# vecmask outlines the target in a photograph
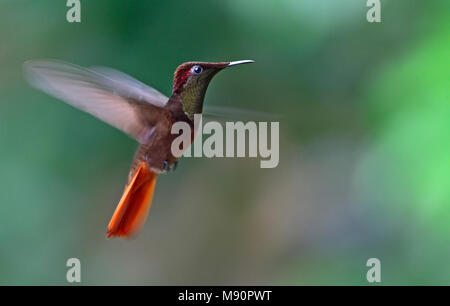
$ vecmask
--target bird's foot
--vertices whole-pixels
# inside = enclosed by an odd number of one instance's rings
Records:
[[[170,169],[170,167],[168,161],[164,161],[163,164],[163,168],[164,172],[168,172]]]
[[[178,163],[178,161],[176,161],[171,165],[169,165],[168,161],[164,161],[163,164],[163,168],[164,172],[173,171],[175,171],[177,167]]]

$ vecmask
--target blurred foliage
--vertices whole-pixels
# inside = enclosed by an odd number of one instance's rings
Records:
[[[382,23],[367,23],[365,1],[354,0],[152,1],[99,0],[82,2],[82,23],[67,24],[65,1],[4,0],[0,2],[0,244],[0,284],[65,284],[66,260],[71,257],[81,258],[83,284],[366,284],[367,258],[376,257],[382,261],[382,284],[450,284],[450,186],[450,109],[449,105],[450,1],[382,0]],[[173,70],[181,63],[189,60],[216,61],[254,59],[256,63],[220,73],[211,83],[205,104],[240,107],[281,114],[280,167],[261,170],[256,159],[182,159],[176,172],[160,177],[148,222],[139,237],[130,241],[104,239],[106,225],[121,194],[136,144],[117,130],[42,93],[33,90],[22,78],[22,62],[38,58],[55,58],[85,66],[102,65],[117,68],[170,95]]]

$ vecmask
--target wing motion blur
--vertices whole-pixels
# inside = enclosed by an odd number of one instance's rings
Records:
[[[90,67],[90,70],[98,73],[109,79],[117,84],[117,87],[121,88],[123,93],[129,96],[140,101],[144,101],[149,103],[160,107],[164,107],[169,99],[169,98],[155,89],[120,71],[116,70],[112,68],[99,66]]]
[[[60,61],[48,60],[38,60],[36,61],[29,61],[24,64],[25,73],[28,80],[34,87],[58,98],[75,107],[87,112],[124,132],[142,143],[148,142],[153,127],[139,115],[144,112],[148,115],[150,113],[158,116],[169,99],[156,90],[144,84],[125,74],[109,68],[100,67],[92,69],[88,69]]]

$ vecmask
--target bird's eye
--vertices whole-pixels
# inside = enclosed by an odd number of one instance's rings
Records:
[[[193,66],[191,70],[193,72],[191,73],[197,74],[197,75],[202,73],[203,72],[203,68],[201,66],[197,65]]]

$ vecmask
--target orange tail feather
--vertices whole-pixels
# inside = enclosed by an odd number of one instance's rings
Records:
[[[150,170],[145,162],[142,162],[127,186],[117,207],[109,223],[106,238],[117,236],[122,237],[130,237],[139,232],[145,221],[149,211],[156,181],[157,174],[151,171]]]

